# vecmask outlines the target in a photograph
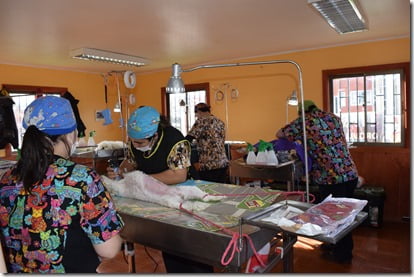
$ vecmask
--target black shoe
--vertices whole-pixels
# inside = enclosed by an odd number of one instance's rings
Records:
[[[349,256],[340,256],[335,254],[334,252],[330,251],[331,252],[326,252],[322,253],[321,257],[326,260],[342,264],[351,264],[352,262],[352,254]]]
[[[320,245],[320,250],[325,252],[330,251],[332,251],[335,247],[335,245],[334,244],[324,243]]]

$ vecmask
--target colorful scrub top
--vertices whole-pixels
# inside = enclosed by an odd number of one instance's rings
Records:
[[[357,179],[358,173],[355,165],[348,148],[343,130],[342,124],[340,118],[331,113],[317,109],[312,112],[305,114],[308,155],[312,158],[312,165],[310,175],[311,179],[314,184],[327,185],[341,183]],[[302,118],[300,117],[286,126],[281,130],[289,141],[303,141]]]
[[[6,248],[6,259],[9,264],[8,272],[27,272],[50,273],[81,272],[93,271],[100,264],[97,255],[93,249],[92,244],[101,244],[120,232],[124,224],[120,216],[116,211],[111,196],[104,186],[98,174],[93,170],[87,167],[59,157],[55,156],[55,160],[49,167],[42,183],[32,187],[31,194],[25,192],[22,182],[17,182],[16,177],[11,174],[13,168],[6,170],[0,180],[0,226],[2,233],[3,244]]]
[[[223,168],[227,167],[229,162],[225,150],[225,125],[221,120],[213,115],[210,115],[198,118],[187,135],[195,138],[197,142],[197,149],[199,157],[200,170],[203,171]]]

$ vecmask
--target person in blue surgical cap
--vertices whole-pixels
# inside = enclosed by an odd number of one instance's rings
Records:
[[[129,141],[128,146],[128,155],[121,164],[116,172],[111,168],[107,168],[107,175],[111,178],[116,178],[123,173],[135,170],[139,170],[157,179],[165,184],[170,185],[178,184],[186,181],[188,176],[188,169],[191,165],[190,158],[191,145],[184,137],[180,131],[170,125],[168,121],[163,118],[156,109],[150,106],[143,106],[136,109],[131,115],[127,124],[127,129]],[[208,265],[177,256],[162,251],[165,266],[168,273],[213,273],[213,267]]]
[[[99,175],[92,169],[69,160],[75,146],[77,135],[75,116],[68,100],[57,96],[45,96],[36,99],[26,108],[22,125],[26,129],[21,148],[21,157],[15,165],[0,174],[0,223],[8,273],[96,273],[101,260],[113,258],[121,249],[122,240],[119,234],[124,225],[122,219],[115,209],[111,196],[103,184]]]

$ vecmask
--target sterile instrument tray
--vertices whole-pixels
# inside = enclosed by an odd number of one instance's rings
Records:
[[[267,217],[273,212],[283,206],[275,204],[261,211],[251,215],[242,218],[242,222],[252,225],[260,227],[274,230],[278,232],[285,232],[290,234],[297,235],[314,239],[320,241],[335,244],[347,234],[361,224],[367,217],[368,213],[362,211],[358,213],[354,221],[348,226],[334,236],[319,235],[315,236],[308,236],[301,234],[297,234],[293,232],[284,230],[274,223],[261,221],[262,219]],[[304,211],[311,207],[312,204],[291,200],[285,200],[285,205],[300,209]]]

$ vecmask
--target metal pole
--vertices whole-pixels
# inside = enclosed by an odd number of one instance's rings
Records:
[[[272,60],[270,61],[244,62],[240,63],[216,64],[206,65],[202,65],[187,69],[181,69],[181,72],[189,72],[205,68],[210,68],[231,67],[253,65],[260,65],[273,64],[286,63],[291,64],[295,66],[298,72],[299,80],[299,86],[301,101],[301,108],[302,106],[301,113],[302,118],[303,138],[305,166],[306,190],[306,200],[309,204],[309,188],[308,163],[307,140],[305,119],[304,104],[303,82],[302,75],[302,71],[300,66],[295,62],[291,60]]]

